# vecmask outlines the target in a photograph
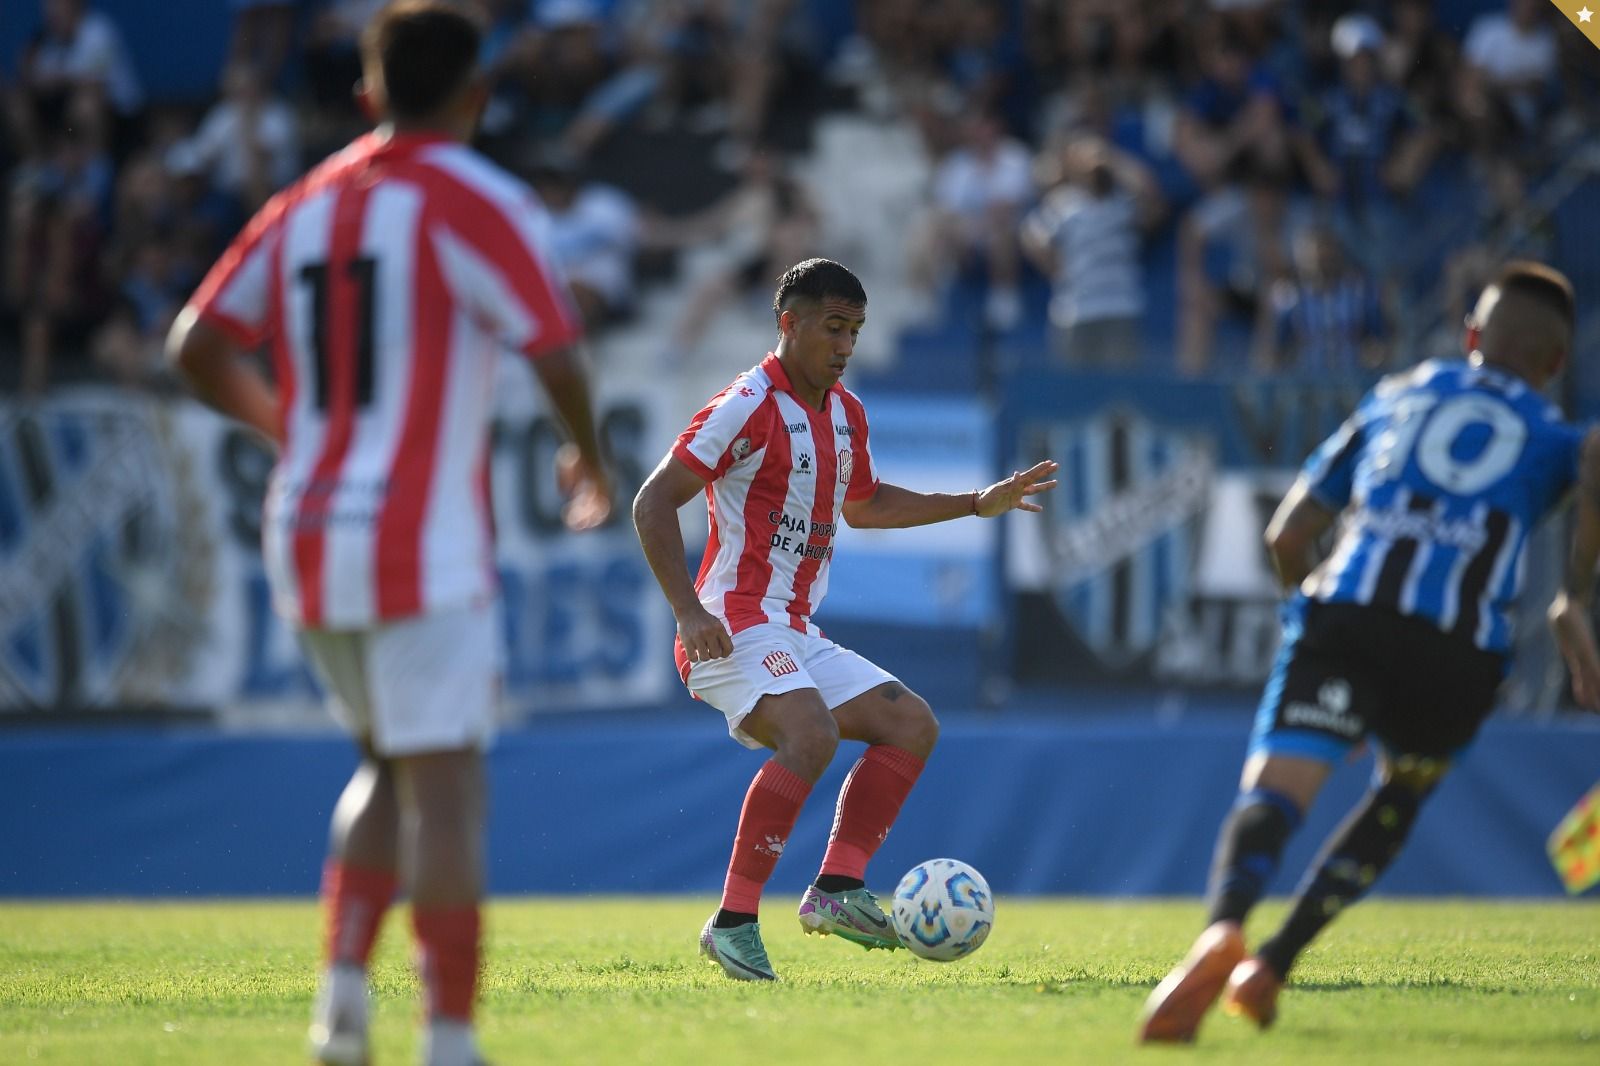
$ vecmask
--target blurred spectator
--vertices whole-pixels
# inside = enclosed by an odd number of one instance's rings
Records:
[[[806,188],[786,173],[782,160],[769,148],[757,147],[746,158],[741,181],[732,191],[705,210],[683,219],[653,219],[647,233],[652,246],[685,248],[698,245],[701,252],[688,299],[670,337],[667,361],[681,361],[696,348],[709,326],[729,298],[750,290],[765,295],[787,266],[816,254],[820,217]]]
[[[96,362],[127,386],[145,384],[164,371],[163,348],[165,336],[177,314],[201,277],[197,264],[184,258],[176,231],[159,228],[141,242],[119,253],[129,261],[120,274],[117,294],[106,322],[93,338],[92,353]]]
[[[1268,284],[1289,274],[1291,233],[1296,229],[1284,171],[1256,166],[1241,185],[1232,186],[1198,203],[1180,223],[1178,249],[1178,369],[1185,374],[1201,374],[1210,369],[1218,324],[1226,319],[1254,323]]]
[[[1403,88],[1426,128],[1439,139],[1447,142],[1455,140],[1457,120],[1454,96],[1459,47],[1455,38],[1437,25],[1433,0],[1398,0],[1392,5],[1391,26],[1381,48],[1381,64],[1384,80]]]
[[[389,0],[327,0],[310,20],[303,55],[306,84],[316,111],[328,119],[341,118],[358,123],[362,117],[356,111],[354,89],[361,76],[359,41],[362,29]],[[331,139],[344,140],[331,130],[327,134]],[[317,139],[322,140],[323,131],[318,130]]]
[[[1240,40],[1219,21],[1211,21],[1200,34],[1200,80],[1189,93],[1177,118],[1174,146],[1178,158],[1203,189],[1213,189],[1229,183],[1254,166],[1283,170],[1290,156],[1280,88],[1272,74],[1251,57]]]
[[[1272,282],[1259,310],[1253,344],[1253,360],[1260,371],[1290,370],[1317,375],[1346,375],[1382,367],[1388,358],[1388,328],[1378,286],[1355,265],[1346,259],[1336,234],[1327,228],[1314,226],[1302,230],[1293,242],[1293,276]]]
[[[1000,117],[1007,128],[1025,131],[1032,102],[1033,78],[1022,43],[1011,21],[1013,5],[1005,0],[963,0],[952,5],[951,39],[944,50],[942,67],[946,78],[971,109],[986,111]]]
[[[104,13],[87,10],[84,0],[43,0],[43,23],[24,53],[18,79],[20,95],[13,100],[12,119],[22,144],[28,145],[51,130],[60,127],[74,109],[74,97],[84,96],[92,107],[106,117],[101,125],[115,158],[121,160],[137,146],[144,94],[137,74],[116,24]]]
[[[100,259],[113,177],[112,163],[101,145],[98,106],[90,97],[77,94],[62,126],[41,130],[40,151],[22,159],[11,175],[3,280],[5,307],[18,323],[21,336],[21,386],[24,394],[37,395],[46,385],[57,349],[79,347],[103,308]]]
[[[624,318],[631,312],[634,298],[634,261],[641,229],[637,211],[630,197],[613,187],[583,180],[577,161],[558,153],[547,153],[531,168],[529,176],[551,217],[550,255],[564,274],[585,321],[586,331],[592,334],[603,325]]]
[[[233,200],[241,218],[254,212],[273,192],[291,182],[301,171],[296,115],[284,101],[270,94],[257,69],[246,63],[237,63],[224,71],[222,99],[208,112],[194,135],[173,149],[181,159],[179,167],[204,173],[215,191]]]
[[[1074,367],[1125,367],[1137,362],[1141,347],[1140,322],[1146,300],[1140,253],[1141,234],[1152,229],[1162,216],[1164,206],[1152,172],[1132,156],[1114,149],[1098,136],[1083,136],[1070,143],[1061,154],[1061,182],[1024,221],[1022,247],[1054,285],[1049,311],[1057,352]]]
[[[228,66],[249,65],[258,71],[267,87],[275,85],[289,53],[294,28],[296,0],[229,0],[235,14]]]
[[[1507,0],[1505,13],[1485,13],[1474,20],[1466,36],[1458,90],[1460,105],[1477,150],[1488,154],[1512,147],[1526,147],[1526,138],[1535,135],[1555,101],[1558,68],[1556,36],[1546,17],[1550,7],[1541,0]]]
[[[509,110],[511,129],[496,131],[500,137],[516,142],[528,138],[557,144],[566,153],[582,159],[621,124],[639,112],[659,90],[661,70],[645,57],[620,57],[598,0],[537,0],[532,21],[505,50],[491,72],[499,77],[497,100]]]
[[[642,87],[647,76],[651,82],[649,107],[652,125],[663,127],[682,125],[702,133],[726,130],[731,126],[730,88],[741,65],[739,54],[743,48],[756,49],[754,42],[740,41],[731,4],[714,0],[636,0],[623,13],[631,73],[627,80]],[[754,57],[763,68],[768,67],[770,39],[764,39]],[[774,0],[754,0],[758,15],[764,15]],[[763,24],[762,33],[776,32]]]
[[[977,110],[963,118],[963,143],[939,161],[933,177],[933,202],[923,230],[911,240],[910,278],[915,286],[931,296],[944,286],[954,272],[976,269],[986,274],[985,322],[991,329],[1011,330],[1021,317],[1019,244],[1017,236],[1020,219],[1033,194],[1031,160],[1026,146],[1005,134],[997,115]]]
[[[1379,60],[1385,37],[1377,23],[1365,14],[1341,16],[1332,29],[1332,48],[1340,63],[1338,82],[1309,104],[1303,130],[1296,132],[1294,142],[1314,190],[1332,205],[1331,221],[1348,248],[1356,249],[1365,268],[1379,277],[1387,276],[1404,236],[1395,197],[1406,194],[1420,177],[1437,143],[1433,133],[1419,126],[1403,92],[1385,79]]]

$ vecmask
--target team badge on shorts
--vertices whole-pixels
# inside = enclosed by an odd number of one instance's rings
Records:
[[[763,658],[762,663],[775,678],[798,672],[799,668],[787,651],[778,650],[768,654]]]
[[[838,482],[843,485],[849,485],[853,470],[853,452],[847,448],[838,453]]]

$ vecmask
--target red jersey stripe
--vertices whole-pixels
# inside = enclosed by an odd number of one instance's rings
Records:
[[[401,617],[420,612],[423,603],[421,565],[423,525],[433,481],[450,351],[451,308],[430,295],[446,290],[432,242],[422,238],[416,243],[412,298],[413,348],[404,430],[390,470],[389,485],[405,487],[403,491],[388,494],[376,528],[375,577],[379,617]],[[418,224],[425,230],[431,222],[426,213]]]
[[[525,244],[517,237],[502,207],[495,200],[467,184],[457,176],[418,160],[414,165],[397,169],[397,175],[418,184],[424,191],[432,218],[453,230],[497,268],[527,310],[531,311],[537,327],[521,348],[524,354],[535,356],[567,346],[581,335],[581,322],[573,305],[556,285],[549,266],[538,262]]]
[[[767,594],[773,571],[770,555],[770,538],[777,528],[769,516],[784,510],[792,468],[792,452],[787,433],[779,426],[766,434],[766,448],[758,471],[751,485],[744,508],[744,549],[737,565],[735,587],[724,596],[724,614],[732,634],[769,621],[761,603]],[[769,420],[780,418],[776,402],[769,397],[758,410]]]

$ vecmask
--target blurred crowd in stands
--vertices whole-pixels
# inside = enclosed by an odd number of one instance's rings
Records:
[[[480,146],[535,184],[554,216],[555,247],[586,318],[599,336],[638,319],[643,291],[664,286],[675,294],[652,327],[666,351],[693,352],[729,303],[764,301],[784,264],[817,252],[868,262],[868,292],[902,292],[898,323],[925,330],[970,310],[981,335],[1024,337],[1070,368],[1154,368],[1187,375],[1243,370],[1345,375],[1410,361],[1447,340],[1486,273],[1505,254],[1550,255],[1553,224],[1531,191],[1575,157],[1596,131],[1600,55],[1546,0],[1342,0],[469,0],[490,26],[482,62],[494,87]],[[213,98],[157,99],[141,86],[163,55],[130,53],[116,19],[89,0],[40,0],[38,29],[21,55],[8,58],[0,174],[6,197],[0,277],[0,381],[36,395],[52,382],[100,375],[136,383],[160,377],[160,342],[173,315],[226,241],[274,191],[365,127],[352,97],[360,27],[383,0],[231,0],[234,24]],[[882,131],[851,155],[819,156],[818,126],[840,115]],[[903,168],[912,202],[872,209],[865,168]],[[874,218],[894,216],[887,243],[874,237]]]

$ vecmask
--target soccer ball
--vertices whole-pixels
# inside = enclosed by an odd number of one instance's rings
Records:
[[[983,943],[992,928],[994,916],[993,899],[987,882],[975,868],[959,860],[940,858],[924,862],[911,869],[901,880],[893,896],[892,920],[898,938],[915,956],[936,961],[953,961],[972,953]]]

